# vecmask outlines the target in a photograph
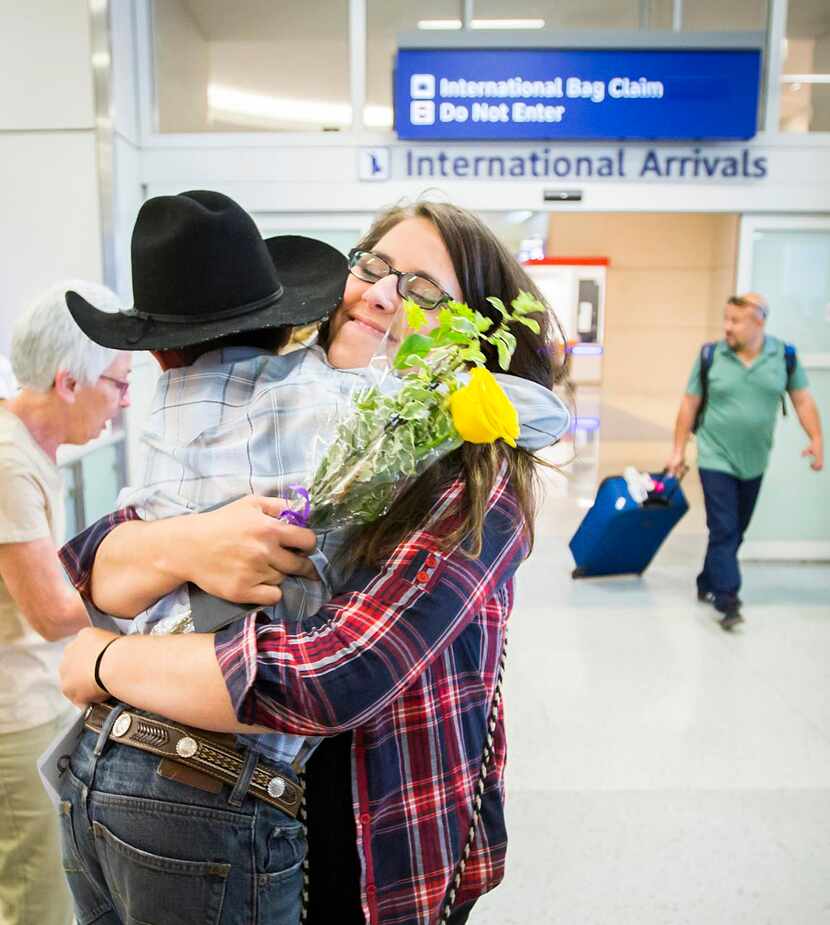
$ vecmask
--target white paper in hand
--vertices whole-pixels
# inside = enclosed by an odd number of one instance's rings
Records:
[[[71,717],[52,741],[37,762],[38,771],[47,794],[57,808],[60,804],[60,782],[69,759],[75,748],[84,728],[84,713],[73,708]]]

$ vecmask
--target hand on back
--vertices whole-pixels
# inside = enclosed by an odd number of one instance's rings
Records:
[[[282,596],[279,584],[289,575],[319,580],[315,567],[307,556],[317,547],[314,531],[292,525],[278,519],[287,504],[281,499],[251,496],[240,499],[214,511],[197,515],[197,528],[194,538],[192,581],[208,593],[236,603],[250,603],[266,606],[278,603]]]

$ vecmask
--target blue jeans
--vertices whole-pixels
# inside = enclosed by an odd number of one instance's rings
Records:
[[[762,476],[744,481],[724,472],[701,468],[699,472],[703,487],[709,540],[703,569],[697,579],[698,590],[703,593],[713,593],[715,608],[724,613],[736,607],[741,584],[741,577],[737,555],[752,516],[762,481]]]
[[[229,804],[230,787],[214,794],[157,775],[159,757],[110,741],[96,754],[98,735],[86,730],[62,778],[60,815],[64,867],[73,897],[78,925],[273,925],[295,925],[299,922],[305,840],[301,823],[276,808],[246,795],[239,806]],[[296,780],[295,774],[280,766],[280,771]]]

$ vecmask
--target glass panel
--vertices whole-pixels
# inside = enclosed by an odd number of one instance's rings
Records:
[[[608,29],[640,29],[640,0],[564,0],[554,3],[549,0],[521,0],[507,4],[500,0],[476,0],[474,8],[475,20],[533,19],[542,20],[545,24],[537,28]]]
[[[575,0],[553,3],[549,0],[521,0],[507,5],[501,0],[475,0],[475,18],[482,19],[524,18],[544,20],[544,28],[593,29],[631,29],[672,30],[674,0],[589,0],[582,2]],[[765,31],[767,22],[767,0],[734,0],[728,4],[712,0],[692,2],[687,1],[682,4],[682,27],[684,31]]]
[[[60,467],[64,482],[64,497],[65,527],[62,536],[68,538],[74,537],[83,529],[83,525],[79,522],[77,506],[78,487],[77,482],[79,467],[75,465],[67,465]]]
[[[163,132],[282,131],[339,130],[352,126],[348,53],[348,0],[318,0],[300,5],[286,0],[237,0],[233,5],[222,0],[154,0],[153,11],[158,131]]]
[[[363,120],[368,128],[391,128],[393,124],[392,99],[392,80],[398,33],[418,31],[419,26],[446,24],[461,26],[461,0],[420,0],[417,6],[408,0],[367,0],[367,77],[366,104]]]
[[[788,412],[786,417],[780,415],[776,430],[775,442],[759,499],[747,537],[748,541],[783,543],[788,542],[830,544],[830,517],[827,500],[830,495],[830,470],[826,467],[822,472],[814,473],[801,455],[802,449],[807,446],[808,440],[788,399]],[[822,421],[827,421],[830,414],[830,369],[815,369],[809,371],[811,391],[816,401]]]
[[[771,309],[768,328],[773,335],[783,337],[811,353],[830,353],[830,325],[827,314],[830,303],[830,232],[816,231],[761,231],[753,235],[752,289],[763,293],[768,299]]]
[[[830,370],[810,363],[810,354],[830,353],[830,325],[827,312],[830,304],[830,231],[780,231],[760,231],[753,236],[752,274],[751,288],[765,294],[771,307],[768,329],[772,334],[795,344],[810,379],[810,388],[816,400],[822,420],[826,422],[830,416]],[[800,453],[808,442],[788,399],[788,415],[779,419],[772,455],[748,539],[767,543],[798,542],[830,543],[830,515],[826,499],[830,496],[830,467],[819,473],[812,472]]]
[[[795,82],[793,83],[783,82],[781,87],[780,108],[780,129],[784,132],[830,132],[830,79],[824,84]]]
[[[783,55],[780,113],[780,129],[785,132],[802,132],[830,131],[830,4],[823,0],[790,0],[788,5],[787,32]]]
[[[122,444],[111,444],[89,453],[82,458],[81,463],[85,518],[88,525],[115,509],[116,498],[125,481],[125,476],[122,458]]]
[[[682,31],[709,31],[713,32],[734,31],[766,31],[768,14],[768,0],[731,0],[727,3],[711,0],[703,2],[690,2],[686,0],[682,5]]]

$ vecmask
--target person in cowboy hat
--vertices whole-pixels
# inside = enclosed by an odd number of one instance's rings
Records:
[[[123,490],[118,504],[130,506],[132,515],[148,521],[200,510],[250,494],[287,494],[287,485],[307,477],[308,428],[317,427],[344,402],[349,390],[320,389],[332,372],[320,357],[306,350],[278,358],[274,353],[287,342],[293,326],[318,321],[339,305],[347,275],[346,257],[327,244],[307,237],[281,236],[263,240],[249,213],[229,197],[214,191],[192,191],[150,199],[141,206],[133,231],[131,248],[134,308],[120,313],[105,313],[75,291],[66,292],[66,304],[79,327],[98,344],[150,351],[162,369],[142,436],[145,454],[142,486]],[[292,869],[304,854],[303,832],[291,813],[257,800],[255,827],[265,841],[269,859],[262,872],[272,876],[280,895],[262,922],[287,923],[298,919],[301,871]],[[322,550],[310,559],[291,551],[285,554],[301,577],[291,577],[283,586],[284,602],[298,618],[319,609],[328,565]],[[301,736],[241,736],[245,747],[290,788],[298,778],[292,767],[306,744]],[[130,632],[181,631],[191,606],[188,586],[184,584],[131,622]],[[147,793],[177,802],[183,785],[160,780],[153,765],[144,766],[139,752],[112,757],[146,784]],[[206,921],[214,897],[210,884],[183,899],[187,921]],[[216,835],[229,859],[244,864],[236,833],[217,828]],[[79,916],[89,909],[89,884],[68,876]],[[212,845],[200,843],[194,826],[194,850],[210,858]],[[103,897],[110,893],[105,876],[93,884]],[[228,808],[232,813],[246,795],[244,786]],[[99,871],[103,852],[96,853],[90,869]],[[163,845],[162,823],[152,837]],[[134,879],[141,866],[128,865]],[[273,618],[282,608],[268,610]]]
[[[104,317],[88,302],[69,292],[66,301],[78,324],[95,340],[151,350],[163,369],[144,436],[147,457],[143,486],[123,492],[118,505],[146,521],[207,509],[247,494],[252,516],[278,513],[291,484],[309,481],[314,436],[329,431],[350,408],[354,391],[368,383],[365,369],[349,369],[349,356],[330,359],[318,346],[275,357],[273,350],[285,341],[288,324],[306,324],[328,314],[340,303],[346,279],[346,259],[322,242],[285,236],[262,241],[251,218],[234,202],[219,193],[191,192],[147,201],[138,216],[132,246],[135,308],[116,317]],[[274,567],[285,575],[280,603],[263,609],[270,620],[311,616],[342,582],[330,564],[345,536],[341,530],[318,536],[316,551],[308,547],[307,532],[270,518],[279,547],[274,554]],[[256,832],[268,830],[268,847],[256,870],[270,881],[269,916],[257,921],[292,922],[298,920],[303,842],[301,829],[289,813],[256,800]],[[240,738],[271,776],[292,785],[319,738],[273,733]],[[191,630],[195,591],[185,583],[133,619],[132,632],[157,633]],[[146,772],[148,793],[174,802],[181,797],[181,783],[163,783],[141,753],[125,748],[107,764],[105,755],[94,773],[96,789],[108,790],[128,766],[133,781]],[[522,428],[531,445],[560,412],[552,392],[509,376],[505,385],[525,422],[530,420],[538,429]],[[128,896],[140,891],[141,864],[125,863],[121,857],[118,894]],[[100,840],[84,856],[87,867],[95,870],[107,848]],[[90,909],[86,881],[73,886],[80,914]],[[212,857],[212,846],[202,842],[193,826],[193,856]],[[224,856],[245,864],[235,853],[238,839],[229,835]],[[165,832],[152,830],[153,840],[164,856]],[[207,920],[204,908],[194,906],[188,920]],[[72,803],[79,799],[70,786],[63,798]],[[246,794],[243,780],[230,796]],[[102,903],[110,889],[99,880]],[[129,839],[129,827],[112,837]],[[92,544],[97,531],[86,531]],[[217,828],[211,841],[222,841]]]

